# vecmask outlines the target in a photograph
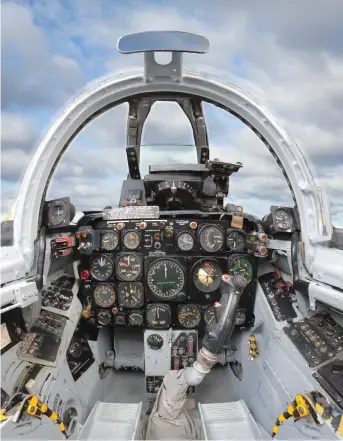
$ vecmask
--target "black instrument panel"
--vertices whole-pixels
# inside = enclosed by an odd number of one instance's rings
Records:
[[[255,232],[248,232],[244,229],[232,228],[229,221],[216,221],[174,220],[120,221],[98,221],[94,226],[93,243],[97,236],[99,244],[94,244],[91,254],[81,256],[82,296],[92,301],[92,315],[99,326],[136,326],[159,329],[164,327],[203,328],[214,304],[220,299],[219,287],[223,273],[242,274],[250,281],[241,298],[238,322],[237,326],[252,326],[256,279],[256,256],[263,243]],[[86,233],[92,235],[92,229]]]

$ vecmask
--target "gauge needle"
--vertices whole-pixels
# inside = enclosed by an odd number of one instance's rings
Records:
[[[167,278],[167,268],[166,264],[164,265],[165,269],[165,278]]]
[[[157,308],[156,313],[156,315],[159,320],[159,311]]]
[[[100,260],[100,265],[101,267],[104,266],[104,261],[102,257]]]
[[[130,265],[130,254],[128,257],[128,265]]]

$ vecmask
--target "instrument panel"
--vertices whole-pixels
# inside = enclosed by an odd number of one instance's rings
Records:
[[[148,220],[143,222],[129,221],[122,222],[106,221],[99,221],[85,233],[90,237],[94,231],[92,243],[97,236],[99,243],[94,245],[93,251],[88,256],[81,256],[81,268],[82,292],[84,299],[91,299],[92,316],[98,326],[135,326],[153,329],[165,329],[171,327],[187,329],[203,328],[208,323],[215,319],[215,304],[220,298],[219,286],[224,273],[245,275],[249,283],[241,299],[239,312],[237,318],[237,326],[250,326],[253,322],[253,314],[256,280],[256,258],[263,244],[255,232],[249,232],[244,229],[232,228],[229,221],[162,220]],[[78,232],[75,237],[80,237],[82,233]]]

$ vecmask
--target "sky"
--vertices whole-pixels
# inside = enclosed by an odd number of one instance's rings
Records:
[[[212,42],[210,51],[207,55],[185,54],[184,67],[204,71],[247,90],[271,111],[294,138],[303,152],[317,183],[325,186],[329,197],[334,226],[343,227],[343,30],[341,23],[343,0],[264,1],[226,0],[175,0],[171,1],[121,0],[3,0],[1,14],[1,89],[2,95],[1,120],[1,215],[7,213],[15,200],[26,166],[48,127],[73,97],[99,77],[115,75],[143,65],[143,54],[123,55],[116,51],[117,41],[123,34],[147,30],[181,30],[206,36]],[[109,111],[90,123],[73,141],[59,164],[49,188],[48,199],[69,196],[79,212],[118,204],[121,185],[127,174],[125,146],[127,103]],[[244,206],[245,211],[261,216],[268,213],[271,205],[293,206],[289,190],[279,167],[261,140],[239,121],[225,111],[205,103],[204,108],[210,142],[210,158],[230,162],[242,161],[243,168],[231,177],[229,201]],[[176,103],[156,103],[149,116],[143,134],[141,157],[142,174],[148,173],[148,165],[178,162],[197,162],[191,128],[185,115]]]

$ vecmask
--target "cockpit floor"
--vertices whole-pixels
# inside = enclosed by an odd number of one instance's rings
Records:
[[[196,400],[201,403],[215,403],[235,401],[239,400],[238,391],[238,384],[239,380],[234,376],[229,366],[224,367],[216,367],[206,376],[201,384],[196,387]],[[107,382],[104,383],[101,400],[105,402],[118,403],[136,403],[141,401],[145,401],[146,397],[144,372],[120,371],[116,371],[113,376],[109,387]]]

